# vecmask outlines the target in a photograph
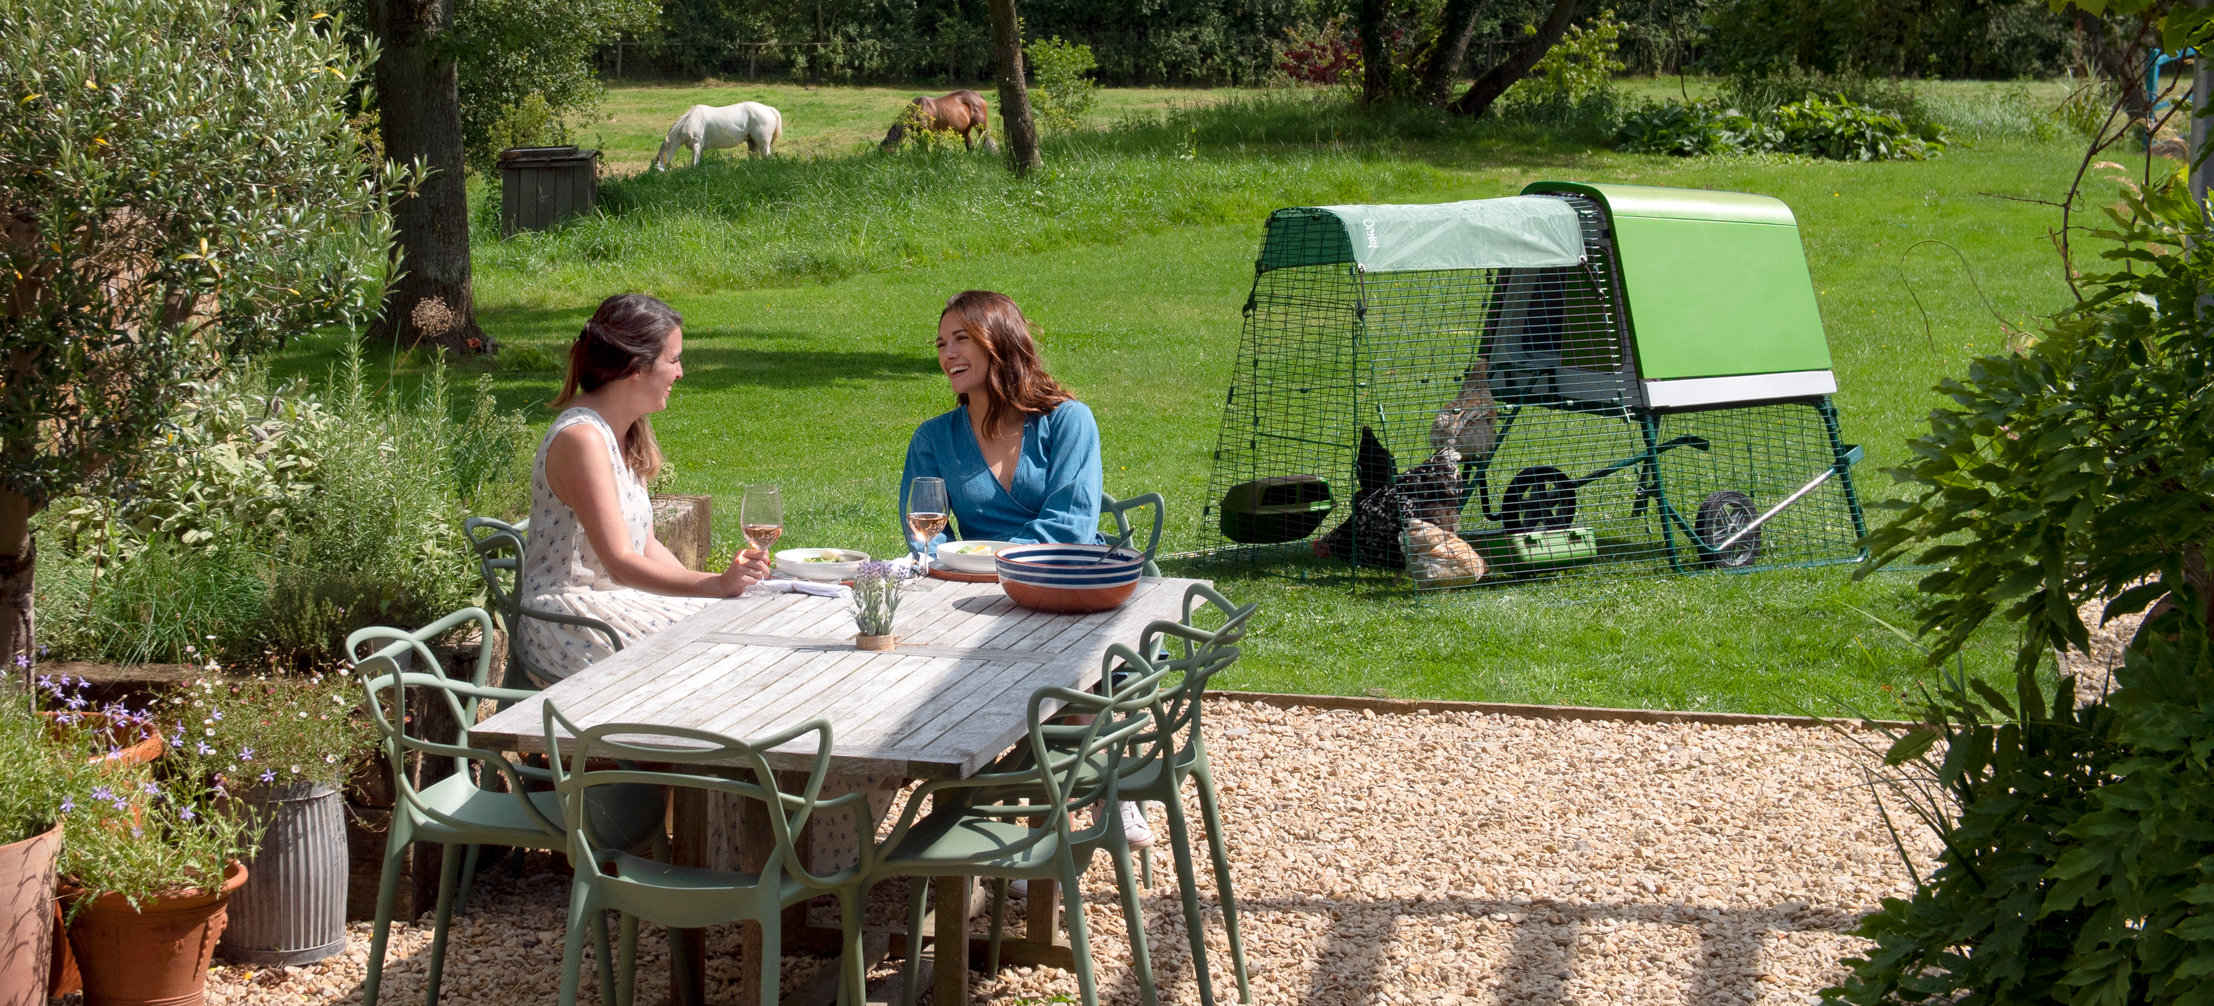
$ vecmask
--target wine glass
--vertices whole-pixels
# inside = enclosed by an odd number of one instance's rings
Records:
[[[745,487],[741,505],[741,521],[744,534],[749,543],[766,558],[783,531],[782,499],[778,487],[768,484],[756,484]]]
[[[946,489],[943,479],[934,477],[919,477],[912,480],[907,501],[906,523],[912,534],[910,541],[912,557],[918,566],[922,563],[922,554],[929,541],[945,529],[948,522]]]

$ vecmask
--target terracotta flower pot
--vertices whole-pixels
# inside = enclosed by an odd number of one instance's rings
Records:
[[[144,764],[160,756],[163,751],[164,737],[153,724],[113,724],[107,713],[95,712],[72,713],[44,712],[51,724],[50,731],[57,736],[72,731],[91,731],[103,735],[122,732],[125,736],[111,738],[117,751],[114,755],[89,760],[94,764],[109,761],[122,765]]]
[[[0,1006],[44,1006],[48,997],[48,981],[57,929],[52,908],[56,880],[55,871],[61,846],[62,828],[58,823],[45,833],[0,847]]]
[[[245,865],[235,861],[228,864],[219,890],[189,892],[189,896],[144,901],[143,910],[134,910],[122,895],[104,895],[83,906],[69,927],[68,938],[84,977],[84,1006],[198,1006],[204,1001],[205,981],[215,947],[227,921],[226,908],[232,894],[247,878]]]

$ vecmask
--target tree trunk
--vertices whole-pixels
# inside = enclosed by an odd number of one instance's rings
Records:
[[[1435,107],[1443,107],[1449,98],[1450,89],[1460,74],[1478,17],[1486,6],[1485,0],[1447,0],[1440,19],[1440,37],[1424,68],[1419,94],[1422,100]]]
[[[2205,214],[2208,187],[2207,166],[2200,160],[2205,156],[2208,133],[2208,119],[2193,113],[2190,119],[2188,135],[2189,141],[2186,164],[2189,168],[2188,187],[2195,202]],[[2191,108],[2195,110],[2210,108],[2209,102],[2214,102],[2214,75],[2205,56],[2196,56],[2192,62],[2193,82],[2191,93]],[[2195,0],[2193,6],[2204,7],[2211,0]]]
[[[1357,32],[1361,50],[1362,80],[1361,104],[1372,105],[1389,96],[1391,85],[1391,55],[1388,43],[1384,36],[1384,23],[1387,12],[1387,0],[1360,0],[1357,11]]]
[[[998,94],[1009,157],[1016,174],[1023,174],[1042,165],[1037,133],[1027,93],[1019,23],[1015,0],[990,0],[992,43],[998,75]]]
[[[402,278],[391,288],[371,335],[413,345],[424,340],[466,354],[495,349],[474,318],[467,204],[458,93],[458,65],[439,37],[451,28],[453,0],[369,0],[367,25],[383,47],[374,72],[385,156],[402,164],[420,160],[432,170],[416,194],[395,200],[393,214],[401,252]]]
[[[0,660],[7,663],[7,673],[12,673],[17,656],[32,659],[34,647],[33,589],[36,563],[35,543],[29,523],[33,510],[30,499],[5,489],[0,489]]]
[[[1500,63],[1487,69],[1448,109],[1452,113],[1479,118],[1514,84],[1522,79],[1561,38],[1580,4],[1579,0],[1554,0],[1553,7],[1541,28]]]

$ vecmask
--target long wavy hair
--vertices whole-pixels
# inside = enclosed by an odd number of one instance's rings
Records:
[[[583,393],[593,392],[610,383],[649,369],[666,349],[669,337],[682,325],[681,315],[661,300],[645,294],[620,294],[605,299],[571,345],[563,388],[552,404],[558,410]],[[627,431],[620,432],[622,455],[632,474],[643,483],[650,483],[666,461],[655,439],[648,416],[640,416]]]
[[[1075,396],[1048,374],[1040,358],[1030,324],[1010,297],[993,291],[969,290],[950,298],[940,318],[955,316],[989,363],[988,386],[991,398],[984,417],[986,430],[997,430],[1004,420],[1046,415],[1063,402],[1075,400]],[[968,394],[958,395],[960,405],[970,405]]]

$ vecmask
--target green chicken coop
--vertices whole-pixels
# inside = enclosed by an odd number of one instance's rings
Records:
[[[1852,482],[1859,449],[1841,441],[1831,360],[1794,214],[1780,200],[1746,193],[1539,181],[1518,196],[1443,204],[1282,208],[1268,219],[1214,455],[1203,552],[1304,573],[1330,563],[1406,572],[1424,590],[1594,566],[1619,574],[1759,569],[1858,560],[1866,522]]]

